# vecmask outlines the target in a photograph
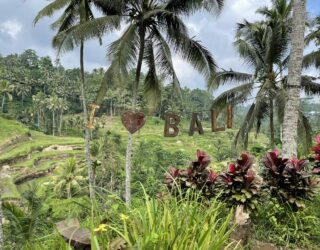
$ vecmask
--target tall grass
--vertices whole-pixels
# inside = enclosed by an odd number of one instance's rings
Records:
[[[191,195],[186,195],[183,199],[169,196],[161,200],[148,197],[145,193],[144,202],[132,208],[128,208],[126,213],[119,215],[121,223],[111,225],[107,224],[108,231],[110,230],[125,241],[130,249],[153,250],[151,249],[164,250],[170,249],[177,250],[192,249],[211,250],[227,248],[232,245],[229,237],[233,229],[230,225],[233,213],[233,211],[226,212],[224,205],[214,200],[209,204],[205,205]],[[103,234],[99,234],[99,239],[103,240]]]

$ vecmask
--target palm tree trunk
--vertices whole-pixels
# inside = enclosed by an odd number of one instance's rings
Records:
[[[55,113],[53,109],[52,113],[52,117],[53,121],[52,122],[53,136],[55,136]]]
[[[85,87],[84,63],[84,46],[83,42],[81,42],[80,51],[80,65],[81,83],[82,101],[85,130],[85,147],[86,157],[88,168],[89,188],[90,198],[93,199],[95,198],[94,183],[94,178],[93,174],[91,157],[90,146],[90,132],[89,128],[85,127],[88,120],[88,112],[87,107],[84,87]]]
[[[133,136],[129,131],[128,140],[128,141],[126,153],[126,165],[125,170],[126,174],[125,185],[125,200],[127,205],[130,206],[131,202],[131,168],[132,154]],[[137,93],[139,85],[140,78],[143,59],[145,42],[144,38],[145,34],[143,27],[141,27],[139,31],[140,39],[140,48],[139,55],[136,72],[135,82],[133,86],[132,111],[136,109],[137,97]]]
[[[40,127],[40,110],[38,110],[37,121],[37,126],[39,130]]]
[[[298,121],[299,115],[300,89],[301,81],[302,64],[304,45],[305,19],[306,21],[306,4],[304,0],[293,0],[293,14],[292,37],[292,42],[290,58],[289,64],[287,102],[285,108],[284,114],[283,131],[283,157],[291,157],[298,154],[297,153]]]
[[[60,115],[59,128],[59,133],[61,137],[62,134],[62,125],[63,111],[61,111]]]
[[[4,216],[3,218],[2,203],[2,199],[0,196],[0,250],[4,249],[4,241],[3,236],[4,238],[2,223]]]
[[[3,114],[4,110],[5,98],[5,94],[3,94],[2,101],[1,111]]]
[[[270,109],[269,111],[270,133],[270,145],[271,149],[274,149],[275,145],[275,140],[274,123],[274,115],[273,111],[274,113],[273,100],[271,95],[269,98],[269,105]]]

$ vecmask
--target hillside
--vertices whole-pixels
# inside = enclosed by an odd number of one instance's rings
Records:
[[[83,142],[82,138],[76,137],[66,137],[50,136],[36,131],[32,131],[23,125],[15,121],[0,118],[1,128],[0,158],[1,176],[1,187],[3,198],[16,199],[19,195],[15,183],[19,185],[35,178],[47,176],[58,166],[64,163],[68,157],[76,157],[79,161],[84,159]],[[196,134],[193,136],[188,136],[189,121],[183,121],[180,126],[180,135],[174,138],[165,138],[163,135],[164,121],[153,117],[148,117],[145,125],[139,132],[134,135],[134,143],[135,147],[143,142],[153,142],[159,145],[166,150],[172,152],[180,151],[187,155],[192,159],[197,149],[205,150],[212,158],[215,165],[223,159],[229,159],[232,146],[232,139],[236,135],[236,130],[227,130],[223,132],[215,133],[211,132],[210,124],[205,122],[203,125],[205,133],[202,135]],[[120,135],[124,145],[127,139],[127,132],[121,123],[120,117],[106,117],[103,119],[97,119],[101,126],[98,133],[102,135],[108,131]],[[266,147],[268,140],[263,134],[256,139],[253,136],[250,141],[250,145],[258,144]]]

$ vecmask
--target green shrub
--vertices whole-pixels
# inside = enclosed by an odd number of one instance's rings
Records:
[[[308,168],[308,162],[305,160],[299,160],[295,158],[289,159],[281,158],[278,151],[276,151],[267,153],[267,154],[262,160],[262,164],[265,169],[263,175],[266,186],[270,192],[272,197],[277,198],[280,203],[287,203],[291,204],[292,208],[296,210],[305,208],[305,201],[312,199],[315,193],[317,187],[318,181],[317,179],[312,177],[312,172]]]
[[[107,223],[97,227],[97,234],[100,239],[107,237],[108,232],[113,231],[117,236],[122,238],[126,244],[134,249],[200,249],[204,250],[221,249],[228,246],[229,241],[229,237],[232,230],[229,226],[233,213],[231,210],[226,216],[223,205],[214,200],[207,207],[202,205],[193,199],[189,199],[187,195],[183,200],[168,196],[161,200],[152,199],[145,195],[145,203],[127,210],[126,214],[118,215],[121,221],[122,225],[111,225]],[[107,229],[105,233],[101,230],[103,226]]]

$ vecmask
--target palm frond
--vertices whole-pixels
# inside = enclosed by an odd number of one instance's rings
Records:
[[[133,23],[127,29],[121,37],[110,45],[108,49],[108,55],[112,62],[113,67],[113,71],[118,69],[119,73],[123,73],[126,75],[128,73],[128,69],[133,66],[136,61],[137,57],[137,53],[139,45],[139,36],[137,30],[137,24]]]
[[[314,51],[304,56],[303,61],[303,67],[305,68],[309,68],[313,66],[317,68],[320,68],[320,51]]]
[[[34,24],[35,25],[41,18],[45,17],[49,17],[53,15],[53,13],[59,10],[69,4],[70,4],[70,0],[56,0],[49,4],[40,11],[35,18],[33,22]]]
[[[306,76],[302,76],[301,81],[301,87],[307,95],[319,95],[320,93],[320,83],[317,83],[313,81],[317,79],[314,77]]]
[[[215,89],[228,83],[242,83],[250,81],[252,81],[253,75],[251,74],[233,71],[234,70],[229,70],[231,71],[223,71],[216,73],[213,79],[209,84],[209,89]]]
[[[160,88],[156,70],[155,57],[153,45],[153,43],[151,39],[146,42],[144,59],[148,68],[148,70],[147,74],[145,78],[145,93],[149,103],[151,107],[152,108],[156,107],[160,100]]]
[[[252,104],[246,115],[246,116],[244,119],[244,121],[235,138],[234,144],[241,149],[245,149],[248,147],[248,143],[249,133],[253,127],[254,125],[254,118],[255,104]]]
[[[81,42],[94,38],[101,37],[103,33],[109,32],[119,27],[119,23],[120,21],[118,16],[108,16],[104,17],[98,18],[87,22],[73,26],[68,29],[61,32],[56,35],[53,40],[53,44],[54,48],[58,49],[58,53],[68,51],[73,49],[81,44]]]
[[[303,153],[306,154],[309,152],[310,148],[312,145],[312,128],[307,117],[302,113],[304,112],[299,111],[298,129],[299,143]]]
[[[244,84],[231,89],[224,92],[214,99],[211,109],[217,110],[217,112],[219,112],[226,107],[231,104],[231,105],[235,105],[240,103],[245,102],[249,95],[251,95],[253,85],[254,85],[251,81],[250,83]]]
[[[168,10],[177,13],[187,15],[192,14],[197,11],[203,9],[213,13],[219,13],[222,9],[224,5],[224,0],[210,0],[206,1],[202,0],[169,0],[165,7]]]
[[[160,70],[161,74],[165,76],[166,77],[171,77],[172,79],[173,85],[176,91],[181,95],[181,87],[173,65],[171,52],[169,46],[164,38],[159,31],[155,28],[154,27],[153,32],[154,38],[158,41],[155,46],[156,46],[157,50],[156,57],[157,64]]]

